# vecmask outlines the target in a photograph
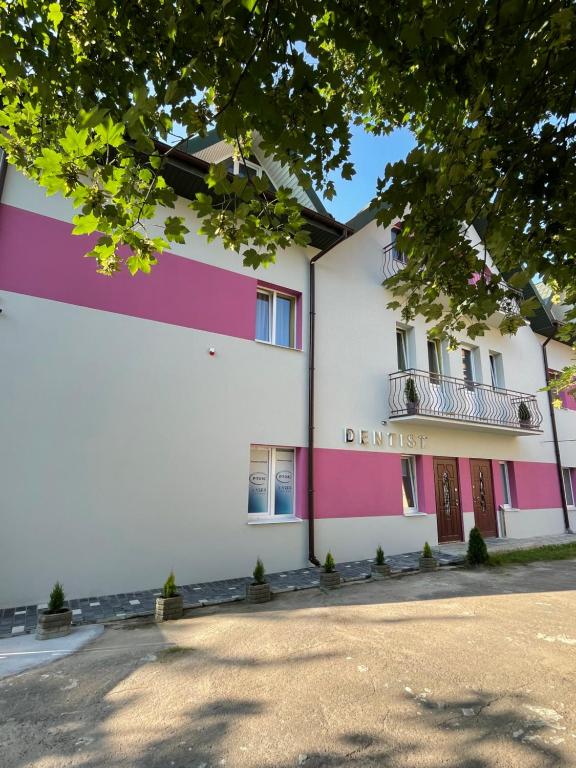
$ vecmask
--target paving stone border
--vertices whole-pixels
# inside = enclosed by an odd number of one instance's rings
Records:
[[[155,599],[162,593],[159,589],[73,599],[66,601],[73,613],[73,625],[98,623],[152,616],[155,609]],[[185,609],[221,604],[243,600],[245,596],[245,585],[251,581],[250,576],[181,586]],[[47,608],[45,604],[0,609],[0,638],[35,632],[38,611]],[[311,567],[268,574],[273,594],[319,587],[321,568]],[[505,539],[487,539],[488,551],[506,551],[575,541],[574,535],[566,535],[517,540]],[[370,566],[374,559],[337,563],[343,582],[361,581],[370,578]],[[465,561],[466,543],[456,543],[432,549],[441,566],[452,566],[461,564]],[[412,572],[419,569],[420,552],[386,556],[386,561],[391,567],[392,574]]]

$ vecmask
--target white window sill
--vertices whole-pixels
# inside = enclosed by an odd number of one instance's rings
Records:
[[[421,517],[423,516],[427,518],[428,514],[424,512],[414,511],[415,512],[408,511],[404,511],[403,514],[404,517]]]
[[[297,352],[302,352],[303,350],[302,348],[292,347],[273,343],[265,340],[255,339],[256,343],[264,345],[270,347]]]
[[[567,505],[567,509],[570,511],[572,511],[576,510],[576,506],[574,505]]]
[[[280,524],[301,523],[303,522],[303,519],[291,516],[283,516],[279,515],[275,517],[261,518],[247,521],[247,525],[276,525]]]
[[[515,508],[510,506],[502,506],[501,509],[502,511],[507,512],[519,512],[520,510],[519,508]]]

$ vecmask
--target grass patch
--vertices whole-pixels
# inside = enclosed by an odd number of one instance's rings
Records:
[[[544,546],[495,554],[490,554],[489,564],[493,566],[498,566],[514,564],[527,564],[532,562],[562,560],[576,558],[576,542],[564,544]]]

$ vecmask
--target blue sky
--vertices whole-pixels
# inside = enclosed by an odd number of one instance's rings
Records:
[[[338,221],[345,222],[366,206],[375,194],[377,178],[383,175],[386,164],[404,158],[414,145],[414,138],[407,129],[398,129],[388,136],[375,136],[365,133],[361,127],[352,127],[351,160],[355,164],[356,174],[351,181],[343,180],[336,172],[329,177],[335,181],[337,196],[331,201],[323,200],[325,207]]]

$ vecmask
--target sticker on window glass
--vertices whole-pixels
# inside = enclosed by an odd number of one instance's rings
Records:
[[[254,514],[265,514],[268,512],[269,468],[268,451],[256,451],[252,450],[251,455],[249,482],[248,512]]]
[[[276,454],[275,497],[275,515],[293,515],[294,478],[294,453],[291,451],[285,451],[277,450]]]

